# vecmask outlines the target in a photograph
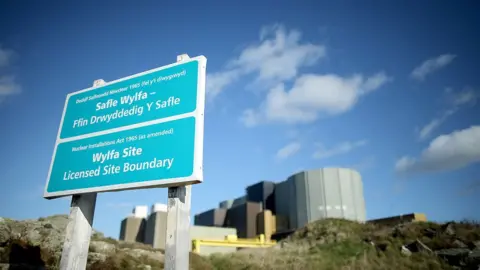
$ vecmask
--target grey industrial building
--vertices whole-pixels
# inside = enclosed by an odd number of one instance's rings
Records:
[[[150,215],[147,214],[147,206],[137,206],[133,211],[132,215],[122,220],[119,239],[128,242],[136,242],[148,244],[154,248],[165,249],[166,239],[167,217],[167,205],[155,204],[151,209]],[[237,235],[237,231],[235,228],[204,226],[190,226],[190,239],[203,239],[222,240],[231,235]],[[219,253],[232,252],[237,249],[234,247],[225,247],[203,246],[200,250],[200,254],[207,255],[213,253]]]
[[[299,172],[292,175],[280,182],[262,181],[246,187],[244,195],[234,199],[220,202],[219,207],[195,215],[194,220],[195,226],[191,226],[190,233],[192,239],[213,239],[222,240],[229,235],[235,235],[239,238],[253,238],[260,234],[264,234],[267,239],[276,239],[306,225],[310,222],[326,218],[342,218],[362,222],[366,222],[366,214],[361,175],[357,171],[346,168],[324,168]],[[156,248],[165,249],[167,210],[165,205],[154,205],[149,216],[147,218],[146,207],[139,208],[133,217],[129,217],[122,221],[120,239],[127,241],[143,242]],[[237,249],[233,247],[217,247],[209,246],[200,248],[201,254],[209,254],[213,252],[229,252]]]
[[[246,187],[246,194],[233,200],[227,200],[219,203],[219,208],[210,210],[195,216],[195,225],[233,227],[237,229],[239,238],[251,238],[260,233],[277,233],[294,230],[316,220],[327,218],[342,218],[362,222],[366,222],[366,214],[361,175],[357,171],[346,168],[324,168],[299,172],[288,177],[283,182],[262,181]],[[270,214],[265,215],[265,211],[270,211],[272,220],[265,220]],[[275,223],[272,232],[268,231],[271,222]],[[262,222],[259,223],[258,216]]]
[[[287,216],[289,221],[289,229],[297,229],[312,221],[327,218],[341,218],[363,222],[366,222],[366,214],[362,180],[360,174],[354,170],[343,168],[327,168],[300,172],[290,176],[287,180],[276,185],[275,193],[276,215]]]

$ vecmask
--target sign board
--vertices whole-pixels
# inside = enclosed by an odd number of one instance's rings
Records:
[[[200,56],[185,61],[154,69],[108,83],[99,87],[94,87],[68,94],[58,133],[44,194],[45,199],[76,194],[142,188],[176,186],[203,182],[203,139],[205,95],[206,57]]]

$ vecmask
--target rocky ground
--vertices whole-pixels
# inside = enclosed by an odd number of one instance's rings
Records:
[[[301,270],[314,269],[457,269],[480,270],[480,225],[472,222],[438,224],[428,222],[399,225],[394,227],[385,227],[369,224],[363,224],[342,220],[329,219],[312,223],[299,230],[273,248],[244,250],[234,253],[204,257],[194,254],[190,254],[190,267],[195,270],[218,269],[234,270],[239,269],[297,269]],[[58,269],[59,257],[63,243],[65,230],[68,220],[67,216],[52,216],[35,220],[18,221],[0,218],[0,270],[25,269]],[[163,251],[154,249],[147,245],[127,243],[104,237],[100,232],[94,232],[89,250],[88,269],[163,269]]]

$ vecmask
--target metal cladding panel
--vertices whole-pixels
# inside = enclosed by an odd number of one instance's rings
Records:
[[[326,203],[326,210],[328,218],[342,218],[343,214],[341,206],[342,206],[342,196],[340,187],[339,180],[338,170],[329,168],[323,170],[324,178],[325,191]]]
[[[352,182],[354,198],[354,203],[356,216],[356,220],[363,222],[367,221],[366,220],[366,207],[363,192],[363,183],[361,177],[361,176],[358,172],[352,171]]]
[[[126,217],[121,223],[121,228],[120,235],[119,239],[124,241],[127,242],[136,242],[143,243],[144,241],[145,230],[146,224],[146,219],[142,218],[134,217]]]
[[[239,205],[228,210],[227,213],[225,223],[225,227],[232,227],[237,229],[238,237],[241,238],[252,238],[256,237],[256,228],[257,226],[256,221],[257,215],[261,212],[261,208],[259,203],[251,202],[246,202],[245,204]]]
[[[308,190],[310,195],[308,198],[307,202],[309,206],[308,215],[308,220],[311,221],[316,220],[323,219],[327,217],[325,196],[324,179],[323,174],[323,170],[314,170],[307,172],[307,182]]]
[[[286,216],[288,216],[289,222],[289,228],[292,229],[298,228],[297,223],[298,225],[298,220],[297,216],[298,206],[297,207],[298,197],[296,192],[297,188],[296,186],[297,182],[295,174],[294,176],[289,177],[286,182],[288,183],[286,189],[286,194],[284,198],[282,199],[286,201],[288,211]]]
[[[342,202],[343,218],[351,220],[357,220],[357,211],[355,203],[355,197],[357,197],[354,190],[354,186],[353,171],[346,169],[338,169],[339,179],[339,183],[342,196]]]
[[[211,226],[222,227],[224,223],[227,209],[212,209],[205,212],[195,215],[194,220],[194,224],[196,225],[207,226]]]
[[[145,243],[151,245],[155,248],[163,249],[165,248],[166,238],[167,216],[167,212],[155,212],[150,215],[147,221],[145,232]]]
[[[231,208],[233,204],[233,200],[226,200],[219,203],[219,208],[226,209],[227,209]]]
[[[290,197],[291,182],[287,180],[276,184],[274,198],[275,196],[275,209],[276,215],[284,216],[288,221],[287,228],[290,228],[291,223],[289,213],[290,215],[290,207],[293,202],[294,204],[294,198]]]
[[[288,216],[290,229],[295,229],[303,226],[307,223],[324,218],[342,218],[364,222],[366,217],[365,204],[363,194],[363,187],[361,177],[359,173],[351,169],[335,168],[327,168],[297,173],[289,177],[285,183],[278,184],[275,192],[276,194],[277,214]],[[290,198],[287,200],[282,198]]]
[[[263,209],[274,210],[274,202],[273,195],[275,187],[275,183],[268,181],[263,181],[255,184],[251,185],[246,188],[246,193],[247,193],[246,197],[247,201],[256,202],[261,202],[263,206]]]
[[[310,198],[308,190],[309,190],[307,178],[307,173],[302,172],[296,174],[292,176],[291,180],[294,181],[294,193],[291,198],[296,201],[295,206],[292,210],[293,210],[289,215],[293,217],[291,222],[294,224],[294,228],[299,228],[303,226],[308,223],[309,217],[308,213],[310,208]]]
[[[242,196],[240,197],[239,197],[233,200],[231,207],[232,209],[232,207],[236,207],[236,206],[244,204],[247,200],[246,196]]]

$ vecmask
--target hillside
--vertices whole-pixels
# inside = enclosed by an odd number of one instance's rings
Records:
[[[480,269],[480,225],[472,222],[439,224],[427,222],[385,227],[358,223],[342,220],[329,219],[309,224],[272,248],[260,250],[256,249],[244,250],[235,253],[222,255],[218,254],[207,257],[190,254],[191,269],[199,270],[216,269],[303,269],[418,269]],[[54,216],[35,220],[16,221],[0,217],[0,269],[57,269],[67,220],[67,216]],[[163,269],[163,251],[154,249],[146,245],[126,243],[105,237],[96,231],[92,237],[90,248],[88,269]]]

